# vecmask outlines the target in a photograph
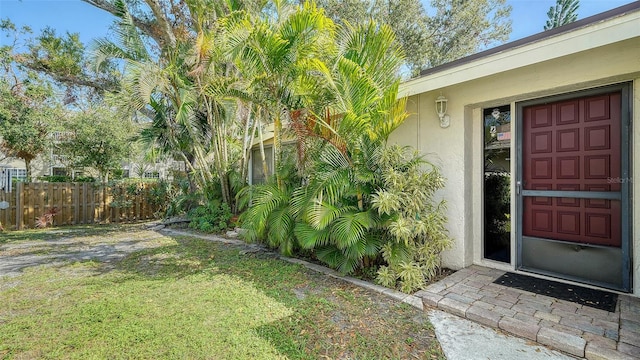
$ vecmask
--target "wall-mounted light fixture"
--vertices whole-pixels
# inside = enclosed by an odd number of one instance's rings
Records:
[[[446,114],[447,108],[447,104],[448,100],[441,94],[435,99],[436,108],[435,108],[440,120],[440,127],[445,128],[449,127],[450,123],[450,119],[449,115]]]

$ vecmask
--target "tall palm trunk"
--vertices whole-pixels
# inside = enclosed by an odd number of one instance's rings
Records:
[[[244,125],[244,132],[242,153],[241,166],[241,180],[242,184],[247,184],[248,170],[250,165],[249,163],[249,159],[253,142],[257,131],[259,122],[257,120],[251,121],[252,115],[252,103],[249,103],[247,107],[247,113]],[[251,132],[249,130],[253,124]]]
[[[278,112],[274,120],[274,130],[273,163],[273,170],[276,177],[276,182],[279,189],[284,190],[284,184],[280,174],[278,170],[280,165],[281,159],[281,133],[282,127],[281,118],[281,114],[282,113]]]
[[[262,126],[258,126],[259,142],[259,147],[261,156],[261,160],[263,172],[266,178],[268,175],[268,165],[266,161],[266,158],[263,139]],[[260,120],[258,120],[258,123],[260,123]]]

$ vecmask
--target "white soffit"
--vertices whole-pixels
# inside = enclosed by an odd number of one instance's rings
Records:
[[[474,60],[449,68],[404,82],[400,85],[399,97],[403,97],[431,91],[507,71],[546,61],[630,39],[637,38],[640,44],[640,11],[636,11],[613,18],[601,21],[575,30],[509,49]]]

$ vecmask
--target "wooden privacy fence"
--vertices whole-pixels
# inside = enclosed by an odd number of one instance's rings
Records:
[[[0,202],[5,201],[9,203],[9,208],[0,210],[0,221],[6,230],[30,228],[36,227],[36,219],[40,217],[55,207],[57,211],[53,219],[53,226],[101,223],[118,223],[139,221],[153,218],[158,207],[151,204],[149,200],[149,193],[156,184],[119,184],[115,186],[105,186],[93,183],[17,183],[11,192],[0,191]]]

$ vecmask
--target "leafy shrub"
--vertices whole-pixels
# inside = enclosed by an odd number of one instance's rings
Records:
[[[219,200],[211,200],[208,204],[197,207],[189,211],[187,215],[191,221],[189,226],[194,229],[204,232],[211,233],[220,233],[230,228],[232,215],[231,210],[227,204],[223,203]]]
[[[157,209],[156,217],[170,217],[184,214],[193,208],[197,207],[203,197],[202,193],[191,190],[190,184],[188,178],[183,174],[176,172],[171,181],[160,179],[153,179],[155,184],[147,194],[147,201]],[[133,183],[131,179],[125,179],[122,183]]]
[[[48,175],[44,176],[38,177],[39,180],[47,182],[71,182],[72,180],[70,176],[64,175]]]
[[[242,237],[249,242],[263,242],[273,248],[278,248],[281,253],[290,257],[298,246],[293,233],[295,223],[290,204],[293,186],[286,186],[280,189],[275,182],[271,181],[265,184],[257,185],[244,188],[239,193],[240,204],[251,203],[251,206],[239,217],[244,231]]]
[[[44,176],[38,177],[39,180],[47,182],[95,182],[96,180],[95,178],[88,176],[77,176],[74,178],[69,177],[71,176],[63,175],[48,175]]]
[[[358,152],[349,157],[334,147],[325,147],[315,159],[307,186],[296,191],[292,203],[299,220],[295,227],[294,232],[302,248],[315,251],[315,255],[321,261],[345,274],[351,274],[359,268],[372,265],[378,257],[383,243],[380,230],[382,223],[378,213],[371,208],[370,196],[378,183],[380,144],[363,139],[358,145]]]
[[[296,224],[296,214],[292,213],[293,209],[290,203],[294,195],[294,189],[299,188],[302,181],[296,169],[295,153],[290,148],[282,154],[283,156],[276,170],[283,186],[279,186],[273,176],[264,184],[248,186],[240,190],[237,195],[239,209],[248,208],[239,218],[242,227],[245,231],[241,235],[243,239],[249,242],[261,242],[272,248],[277,248],[283,254],[290,257],[300,248],[293,231]]]
[[[119,180],[124,178],[125,173],[124,169],[120,168],[116,169],[111,170],[110,175],[111,175],[111,179],[115,180]]]
[[[73,182],[96,182],[96,178],[89,176],[76,176],[73,180]]]
[[[388,240],[382,248],[382,255],[387,265],[380,267],[377,280],[382,285],[393,288],[399,287],[401,291],[408,293],[421,288],[427,280],[435,276],[440,266],[440,253],[450,245],[451,241],[445,226],[447,220],[444,214],[445,201],[436,202],[433,198],[434,193],[444,186],[444,181],[437,168],[426,162],[415,153],[410,155],[406,149],[395,145],[385,150],[381,159],[383,185],[372,197],[373,208],[377,210],[381,218],[385,219],[384,231]]]

